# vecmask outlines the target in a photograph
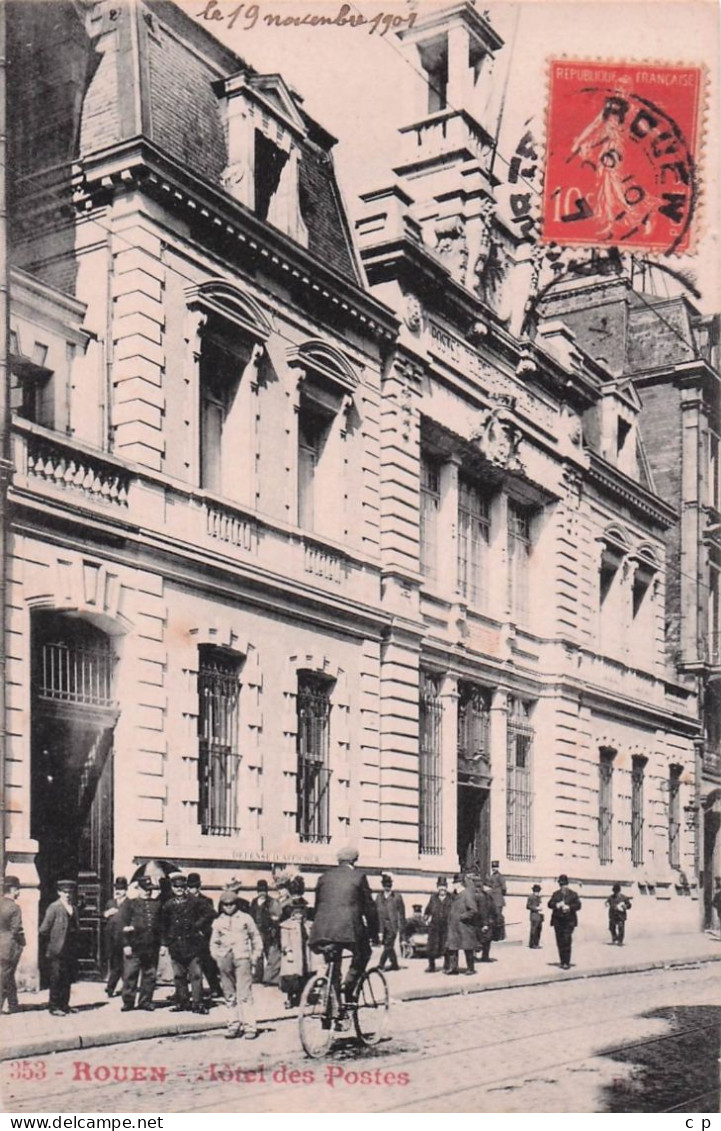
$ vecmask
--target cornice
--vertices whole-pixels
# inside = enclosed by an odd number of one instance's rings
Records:
[[[145,139],[138,137],[88,157],[73,167],[73,200],[75,211],[81,214],[106,205],[119,193],[144,192],[187,221],[206,225],[209,232],[223,235],[230,251],[234,240],[245,254],[253,255],[269,274],[278,276],[285,286],[295,286],[316,304],[322,303],[329,313],[355,324],[358,330],[382,341],[394,340],[398,330],[398,321],[389,309],[366,292],[361,285],[336,272],[273,226],[259,219],[244,205],[190,173]]]
[[[589,481],[600,487],[608,494],[626,504],[633,510],[647,518],[652,518],[664,530],[678,522],[678,511],[667,503],[609,463],[596,452],[589,450],[589,468],[586,474]]]

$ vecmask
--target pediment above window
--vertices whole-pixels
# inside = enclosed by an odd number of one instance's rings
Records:
[[[256,300],[232,284],[224,280],[210,280],[199,285],[186,289],[186,297],[190,309],[200,309],[209,314],[216,314],[238,327],[259,343],[265,343],[271,334],[272,326],[267,316]]]
[[[287,358],[289,366],[303,371],[302,377],[313,375],[324,378],[339,390],[352,395],[359,384],[359,375],[356,368],[341,351],[320,340],[310,340],[288,351]]]
[[[305,137],[307,132],[304,122],[291,91],[279,74],[257,75],[242,71],[225,79],[218,86],[222,94],[229,99],[243,97],[263,108],[266,112],[265,129],[268,129],[267,116],[271,117],[295,134]]]

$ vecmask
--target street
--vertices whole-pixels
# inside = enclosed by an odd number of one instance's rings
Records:
[[[721,1035],[721,1004],[717,966],[711,964],[680,969],[621,975],[392,1005],[388,1039],[376,1050],[360,1050],[342,1035],[331,1057],[313,1062],[301,1054],[295,1015],[265,1030],[257,1042],[227,1041],[217,1033],[158,1039],[52,1055],[38,1062],[7,1062],[1,1066],[4,1109],[15,1112],[270,1112],[275,1110],[412,1112],[417,1111],[492,1112],[718,1111],[718,1052]]]

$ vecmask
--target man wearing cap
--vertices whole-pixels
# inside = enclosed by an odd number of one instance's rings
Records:
[[[359,854],[355,847],[347,846],[337,852],[337,866],[322,874],[316,887],[315,913],[310,939],[311,949],[318,950],[328,944],[336,943],[352,951],[351,962],[344,979],[343,988],[346,998],[352,997],[372,954],[371,941],[377,938],[378,926],[376,909],[366,875],[355,867]]]
[[[72,983],[75,979],[79,928],[78,915],[75,906],[76,885],[74,881],[60,879],[57,883],[58,899],[48,906],[39,929],[39,939],[44,946],[49,984],[49,1011],[52,1016],[64,1016],[70,1013],[69,1001]]]
[[[491,892],[495,908],[495,921],[493,929],[493,941],[502,941],[506,938],[505,921],[503,912],[505,905],[505,899],[507,892],[506,880],[499,870],[499,861],[495,860],[491,862],[491,874],[490,878]]]
[[[123,948],[124,942],[122,928],[118,917],[120,909],[127,898],[128,884],[126,877],[117,876],[114,883],[114,896],[106,904],[104,912],[104,918],[106,922],[106,941],[109,966],[106,993],[108,997],[112,997],[118,983],[122,979],[123,959]]]
[[[207,1010],[202,1001],[202,973],[200,957],[209,920],[207,908],[188,894],[187,879],[181,872],[170,874],[171,896],[163,906],[161,920],[163,945],[167,947],[172,963],[175,985],[175,1004],[170,1011],[177,1012],[191,1010],[196,1013],[206,1014]],[[190,998],[188,991],[188,982],[190,982]]]
[[[223,997],[217,964],[210,954],[209,947],[213,921],[217,915],[211,899],[201,892],[202,884],[201,876],[195,872],[190,872],[187,878],[188,893],[191,898],[198,900],[204,908],[206,916],[203,938],[203,945],[200,956],[201,967],[209,988],[212,997]]]
[[[249,1040],[258,1036],[257,1023],[253,997],[252,980],[253,965],[259,961],[263,952],[263,943],[257,927],[251,916],[239,908],[236,891],[227,888],[220,896],[220,911],[212,926],[210,945],[211,954],[218,964],[224,995],[230,1013],[225,1036],[230,1039],[243,1035]]]
[[[7,875],[3,882],[3,894],[0,898],[0,1013],[7,999],[9,1014],[19,1011],[15,973],[19,959],[26,942],[24,935],[21,910],[17,903],[20,892],[20,881],[16,876]]]
[[[135,1008],[137,995],[137,1008],[151,1012],[154,1008],[152,1000],[156,983],[161,934],[161,899],[155,898],[156,890],[151,875],[142,875],[136,882],[139,892],[138,898],[125,900],[117,914],[118,930],[122,935],[124,960],[123,974],[122,1011],[130,1011]]]
[[[400,969],[395,949],[395,943],[398,935],[404,931],[406,920],[404,902],[400,893],[393,891],[393,880],[391,874],[383,873],[381,877],[382,892],[376,896],[376,909],[383,948],[379,962],[379,969],[384,970],[388,961],[390,970],[396,971]]]
[[[532,887],[532,894],[528,897],[526,907],[529,912],[530,925],[529,942],[529,948],[536,949],[540,947],[540,941],[544,917],[541,911],[542,902],[541,895],[541,884],[534,884]]]
[[[258,879],[256,886],[257,895],[252,902],[250,912],[262,939],[262,953],[255,966],[255,981],[270,984],[278,984],[281,958],[280,941],[280,923],[282,915],[280,903],[269,895],[269,887],[266,880]]]
[[[425,910],[425,915],[428,921],[428,934],[427,955],[428,963],[425,972],[435,972],[437,959],[442,957],[444,962],[444,971],[448,971],[449,961],[447,951],[448,922],[452,900],[452,897],[448,890],[448,882],[446,877],[442,876],[437,879],[436,891],[430,898]]]
[[[573,930],[578,924],[577,913],[581,906],[581,901],[577,893],[569,887],[568,875],[562,874],[558,878],[559,887],[552,895],[548,905],[552,912],[551,923],[555,931],[561,969],[570,969]]]

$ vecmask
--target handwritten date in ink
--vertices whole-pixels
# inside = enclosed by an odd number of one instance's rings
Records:
[[[369,35],[377,34],[382,38],[390,30],[411,29],[417,20],[415,11],[405,16],[381,12],[369,18],[359,13],[353,13],[349,4],[342,4],[334,14],[311,12],[297,15],[263,12],[257,3],[241,3],[232,8],[218,0],[207,0],[206,4],[197,14],[197,18],[208,22],[222,21],[230,31],[238,21],[242,30],[250,31],[260,22],[269,27],[311,27],[326,26],[356,28],[366,28]]]

